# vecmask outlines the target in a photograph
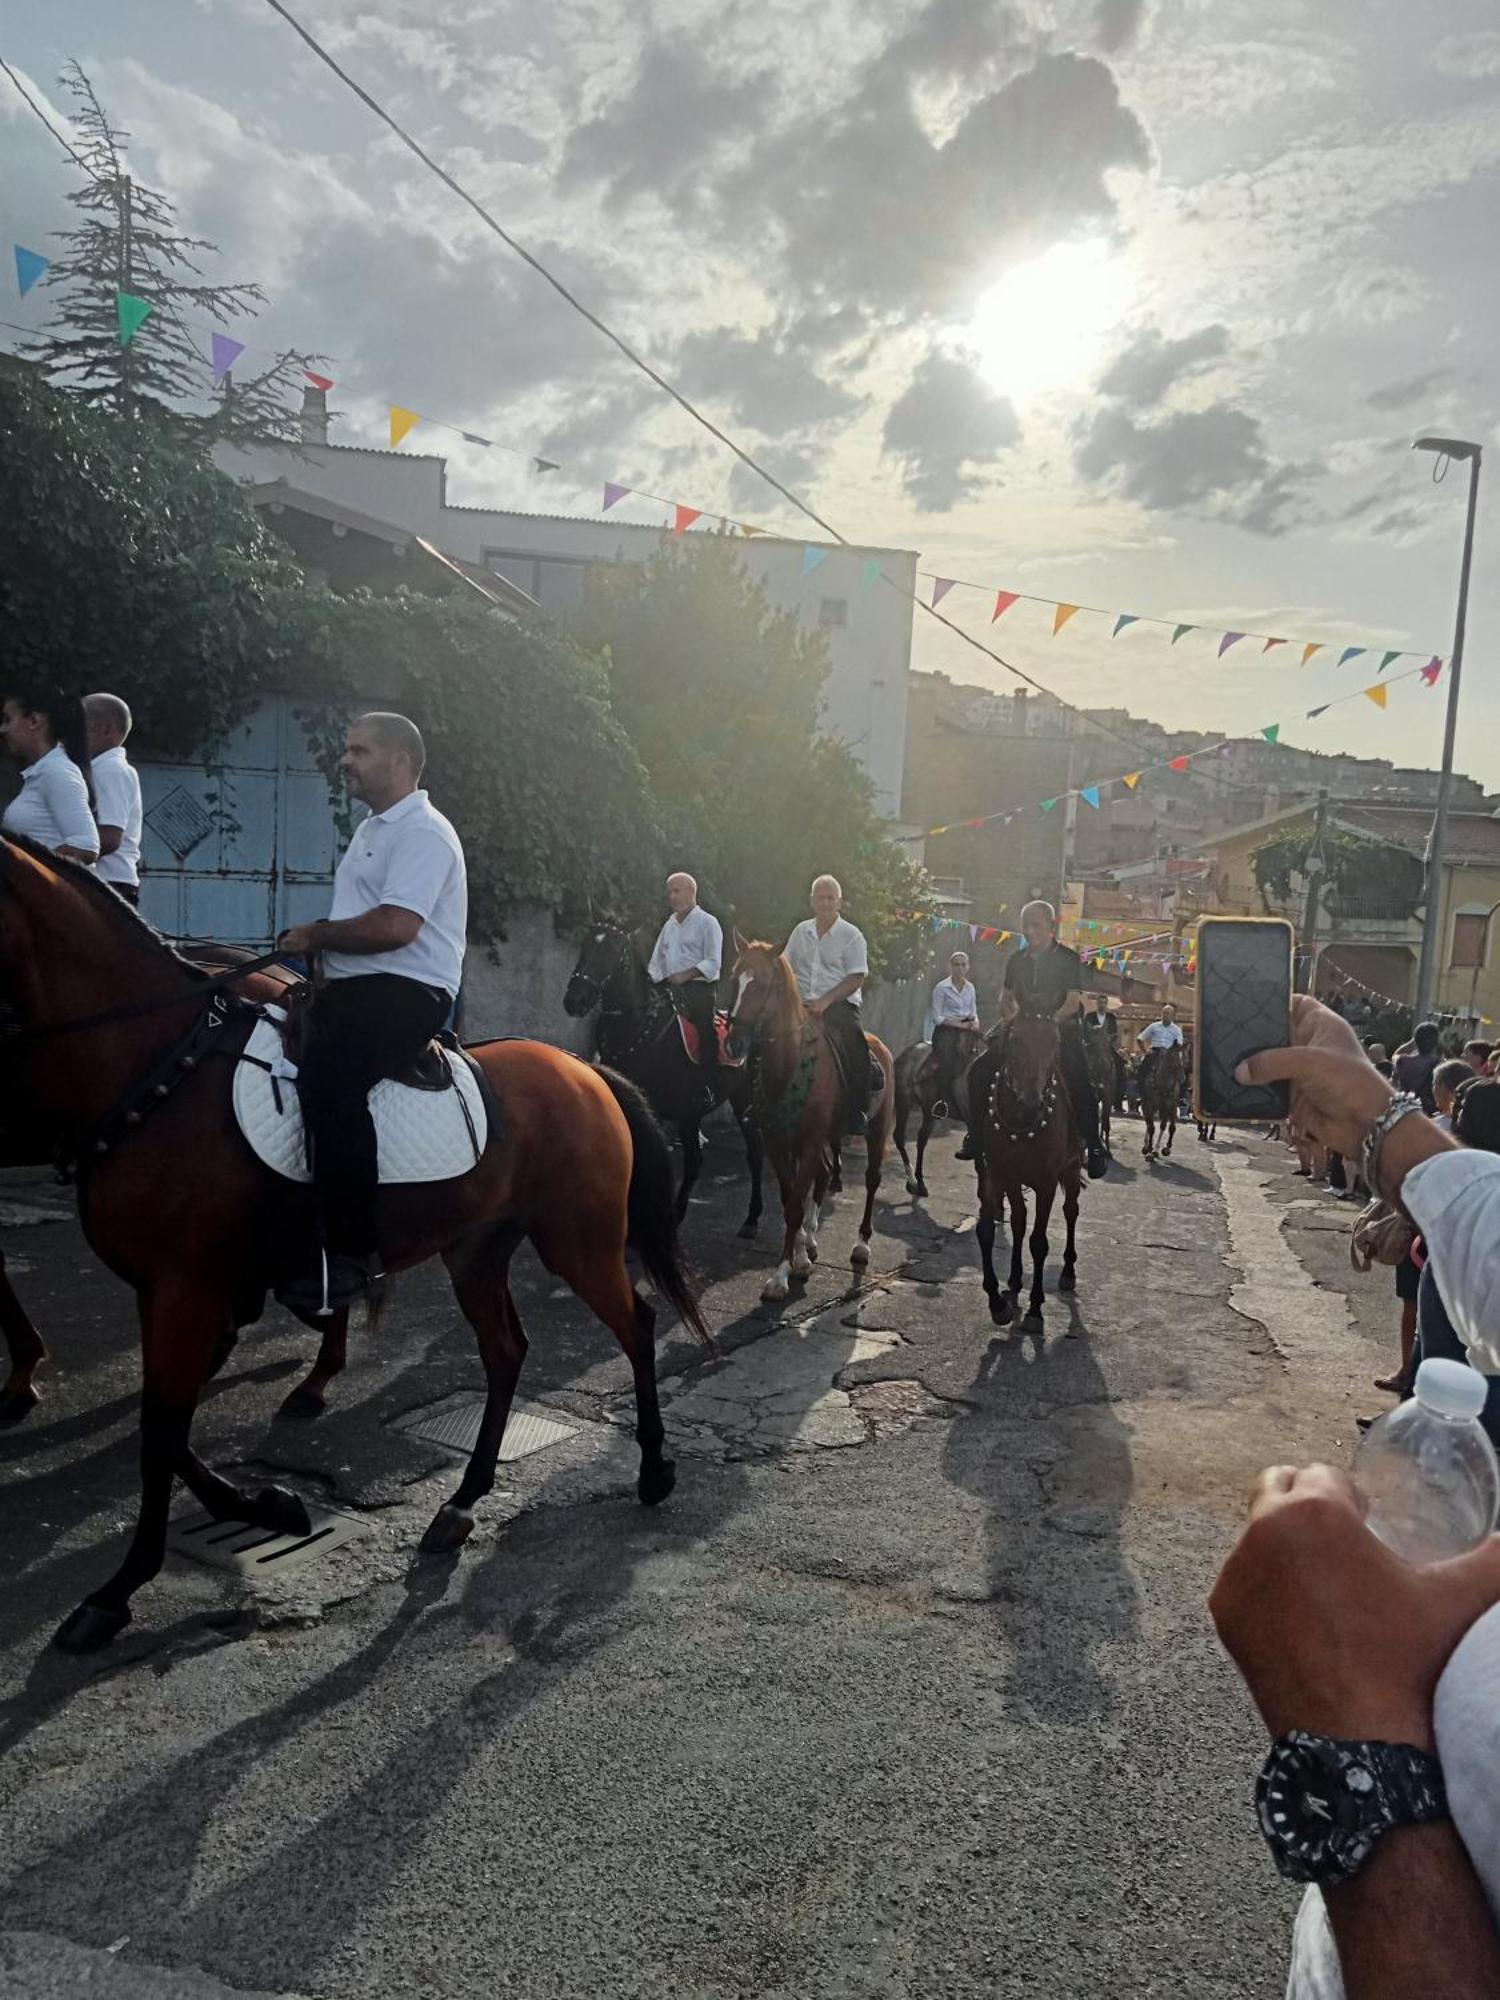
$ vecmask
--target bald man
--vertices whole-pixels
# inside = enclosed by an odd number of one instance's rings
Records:
[[[698,904],[697,883],[692,875],[679,870],[666,878],[666,895],[670,913],[662,927],[648,964],[648,977],[667,991],[675,1009],[693,1023],[699,1035],[699,1062],[710,1067],[716,1059],[714,1021],[716,989],[722,962],[722,930],[717,920]]]
[[[835,1052],[846,1089],[846,1125],[856,1135],[867,1131],[869,1099],[883,1084],[883,1075],[870,1053],[861,1022],[862,988],[868,972],[868,951],[863,933],[841,913],[843,894],[838,878],[826,873],[814,879],[809,896],[812,915],[792,930],[784,952],[808,1012],[821,1020]]]

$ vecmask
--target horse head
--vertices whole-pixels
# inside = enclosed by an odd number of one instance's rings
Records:
[[[788,1000],[796,1001],[796,987],[781,948],[769,942],[746,940],[736,929],[734,935],[736,955],[732,971],[733,993],[729,1013],[729,1041],[732,1052],[739,1056],[758,1035],[781,1024],[781,1018],[793,1011]]]
[[[1016,1122],[1038,1128],[1049,1111],[1049,1097],[1056,1095],[1060,1040],[1056,1021],[1023,1015],[1014,1020],[1007,1031],[999,1078]]]
[[[626,957],[628,938],[621,927],[605,919],[593,919],[583,940],[575,966],[562,997],[565,1010],[572,1018],[586,1016],[601,1005],[607,988]]]

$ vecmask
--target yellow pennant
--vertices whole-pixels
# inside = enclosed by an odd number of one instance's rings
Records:
[[[419,413],[396,406],[391,406],[389,432],[391,449],[398,447],[404,439],[421,419]]]
[[[1380,683],[1367,687],[1362,691],[1378,708],[1385,709],[1387,705],[1387,684]]]
[[[1076,613],[1080,607],[1075,604],[1067,604],[1059,602],[1056,606],[1053,631],[1055,636]]]
[[[1302,650],[1301,663],[1305,666],[1316,652],[1323,649],[1322,644],[1320,642],[1306,644]]]
[[[1137,786],[1142,775],[1141,771],[1137,771],[1123,776],[1123,783],[1132,790]]]

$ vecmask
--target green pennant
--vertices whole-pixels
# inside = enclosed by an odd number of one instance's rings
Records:
[[[1055,797],[1041,802],[1041,810],[1044,812],[1050,812],[1059,803],[1058,798]]]
[[[1265,740],[1269,743],[1277,743],[1279,736],[1279,724],[1274,724],[1263,728],[1260,732]]]
[[[534,470],[538,474],[548,473],[560,469],[559,462],[549,461],[541,457],[534,457],[532,461]]]
[[[1182,637],[1196,628],[1192,624],[1182,623],[1175,626],[1171,642],[1174,646]]]
[[[1402,657],[1401,649],[1387,650],[1382,658],[1378,672],[1383,673],[1390,664],[1398,658]]]
[[[862,566],[862,587],[867,588],[874,584],[879,578],[881,574],[881,565],[878,559],[866,559]]]
[[[152,310],[151,302],[134,295],[121,292],[117,294],[117,312],[119,332],[119,345],[126,346],[140,329]]]

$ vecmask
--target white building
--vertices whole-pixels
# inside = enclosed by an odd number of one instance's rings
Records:
[[[310,441],[294,447],[220,448],[215,455],[220,468],[259,487],[276,480],[424,537],[452,557],[486,566],[529,593],[547,611],[563,619],[582,602],[585,573],[596,562],[644,561],[662,546],[668,530],[610,519],[521,513],[453,504],[447,497],[447,466],[443,457]],[[759,535],[738,545],[748,573],[762,581],[773,606],[790,609],[827,633],[830,671],[825,693],[825,728],[848,745],[871,778],[879,812],[893,820],[900,808],[917,557],[910,551],[832,546],[817,567],[805,572],[806,542]],[[865,563],[873,557],[891,582],[865,580]]]

